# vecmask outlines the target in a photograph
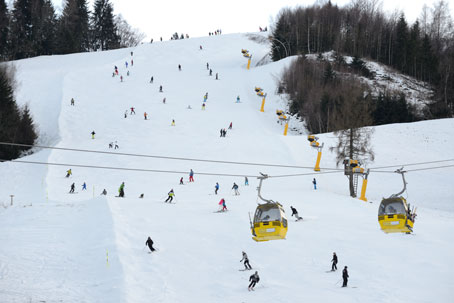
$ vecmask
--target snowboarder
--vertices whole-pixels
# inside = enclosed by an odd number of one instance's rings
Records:
[[[249,281],[251,281],[251,283],[249,285],[248,290],[251,291],[249,290],[254,290],[255,285],[259,282],[260,278],[257,271],[252,275],[250,276]]]
[[[171,126],[175,126],[175,120],[173,119],[171,123]]]
[[[75,183],[72,183],[70,189],[69,193],[74,193],[75,187]]]
[[[342,287],[347,287],[348,279],[349,277],[347,268],[349,267],[345,266],[342,273],[343,283]]]
[[[233,125],[232,122],[231,122],[228,128],[228,129],[232,129]]]
[[[193,179],[194,173],[192,169],[191,168],[189,175],[189,182],[194,182],[194,177]]]
[[[150,237],[149,236],[146,242],[145,241],[145,246],[146,244],[149,248],[151,252],[155,251],[155,248],[153,248],[153,243],[154,243]]]
[[[332,267],[331,271],[333,271],[337,270],[337,266],[338,260],[337,256],[335,252],[333,252],[333,256],[331,261],[332,263]]]
[[[245,175],[245,186],[248,186],[249,184],[248,179]]]
[[[298,211],[292,206],[290,206],[291,210],[292,210],[292,214],[291,216],[295,215],[295,217],[297,220],[298,221],[304,219],[298,215]]]
[[[240,96],[237,96],[236,103],[240,103]]]
[[[316,187],[316,185],[317,183],[315,178],[314,177],[312,182],[314,186],[314,190],[318,189]]]
[[[183,177],[180,178],[180,183],[178,184],[183,185],[184,185],[183,181]]]
[[[153,75],[150,80],[150,83],[153,83]]]
[[[181,65],[179,63],[178,68],[180,72],[181,70]]]
[[[130,109],[130,115],[134,114],[135,115],[136,114],[135,109],[136,108],[132,107]]]
[[[241,263],[244,259],[244,265],[246,270],[251,270],[252,268],[250,264],[249,265],[249,260],[247,255],[243,250],[242,255],[242,259],[240,261]]]
[[[95,133],[96,135],[95,131],[92,131],[91,136],[92,134],[92,139],[96,138],[95,137]]]
[[[226,211],[228,210],[226,206],[226,203],[224,198],[222,198],[218,204],[223,207],[222,208],[220,211]]]
[[[71,97],[71,106],[74,106],[74,102],[75,102],[73,97],[72,99]]]
[[[72,175],[72,170],[70,169],[65,172],[67,172],[66,177],[67,178]]]
[[[232,189],[234,190],[235,195],[239,195],[240,194],[238,190],[238,186],[234,181]]]
[[[148,114],[145,112],[144,113],[144,120],[148,120],[147,119]]]
[[[159,92],[163,92],[163,89],[161,84],[160,87]]]
[[[167,202],[171,203],[173,201],[173,197],[175,196],[173,189],[171,189],[171,190],[168,194],[168,198],[164,201]]]
[[[87,189],[85,181],[82,186],[82,190],[86,190]]]
[[[123,181],[122,184],[120,186],[118,192],[119,190],[119,197],[122,197],[123,199],[124,195],[124,189],[125,185]]]
[[[100,194],[103,195],[107,195],[107,193],[106,189],[103,189],[102,193]]]
[[[217,196],[218,189],[219,191],[219,186],[218,182],[216,182],[215,189],[215,193]]]

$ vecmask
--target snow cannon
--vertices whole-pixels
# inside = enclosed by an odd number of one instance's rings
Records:
[[[324,146],[324,143],[320,144],[318,141],[319,138],[313,135],[308,135],[308,141],[310,142],[310,146],[316,149],[317,149],[318,154],[317,155],[316,165],[315,163],[314,171],[320,171],[320,164],[323,146]]]
[[[404,172],[402,167],[394,172],[401,174],[404,186],[404,187],[400,192],[382,200],[379,207],[378,212],[378,221],[382,230],[386,233],[396,233],[398,232],[410,234],[413,230],[414,223],[416,215],[416,209],[411,209],[405,198],[400,195],[406,190],[406,183],[404,175],[405,171]]]
[[[250,222],[251,225],[252,239],[258,242],[281,239],[285,239],[288,229],[288,223],[283,206],[279,203],[272,200],[264,199],[261,195],[261,188],[263,180],[268,178],[269,176],[261,173],[261,176],[257,178],[260,180],[258,190],[258,197],[266,203],[262,204],[259,204],[255,211],[253,222]]]

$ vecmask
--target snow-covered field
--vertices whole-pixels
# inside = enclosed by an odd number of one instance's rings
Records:
[[[11,162],[0,164],[0,247],[0,302],[265,302],[452,302],[454,296],[453,251],[454,207],[453,168],[413,171],[417,168],[454,165],[450,162],[408,166],[406,200],[419,208],[413,235],[382,233],[377,222],[377,210],[381,199],[399,191],[403,187],[400,175],[388,173],[403,165],[454,158],[454,118],[408,124],[377,126],[372,140],[377,159],[369,167],[393,166],[370,173],[366,203],[348,196],[348,180],[342,173],[324,174],[325,168],[335,168],[335,156],[326,148],[335,144],[334,134],[320,134],[320,141],[325,143],[320,175],[306,169],[226,164],[43,149],[20,160],[69,164],[61,166],[24,164]],[[40,131],[40,144],[58,147],[150,155],[313,167],[317,155],[304,136],[293,133],[283,137],[283,126],[276,122],[275,109],[286,109],[282,98],[276,95],[276,78],[291,58],[257,67],[253,64],[249,72],[240,51],[246,47],[258,61],[269,50],[240,34],[143,44],[135,49],[35,58],[16,62],[19,83],[18,102],[29,104]],[[253,213],[257,204],[257,180],[250,176],[250,186],[244,186],[244,175],[257,176],[261,172],[272,175],[309,174],[295,177],[264,180],[263,196],[281,202],[290,217],[290,205],[296,207],[304,220],[296,223],[291,218],[286,240],[257,243],[251,239],[248,212]],[[261,279],[254,292],[246,290],[251,271],[240,271],[241,250],[248,252],[252,267],[258,271]],[[169,173],[82,168],[76,165],[86,165],[173,171]],[[268,94],[264,114],[259,111],[261,100],[252,89],[260,85]],[[346,264],[350,270],[349,288],[341,288],[341,270]],[[328,272],[333,251],[339,256],[338,272]],[[144,244],[149,235],[154,240],[157,252],[149,255]],[[172,187],[176,195],[176,204],[162,203]],[[226,198],[228,213],[216,213],[220,198]],[[225,138],[219,138],[219,129],[228,127],[231,121],[234,125]],[[118,186],[125,181],[125,199],[116,198]],[[239,183],[241,195],[234,196],[231,189],[233,182]],[[125,82],[112,75],[114,65],[118,66]],[[195,183],[187,183],[189,169],[195,170]],[[108,143],[117,141],[120,149],[108,149]],[[133,59],[135,65],[129,67],[129,77],[124,63]],[[205,92],[209,94],[205,110],[201,110]],[[213,195],[216,181],[222,186],[218,195]],[[135,107],[136,115],[123,115],[131,107]],[[314,190],[310,181],[316,177],[319,189]],[[65,171],[71,167],[73,171],[71,178],[65,178]],[[74,181],[77,194],[67,194]],[[214,176],[201,173],[226,174],[239,176]],[[214,75],[208,76],[207,61]],[[178,185],[180,177],[184,177],[185,185]],[[10,195],[14,195],[14,205],[10,206]],[[108,196],[99,196],[105,187]],[[144,120],[143,112],[148,112],[149,120]],[[87,184],[87,191],[82,191],[82,182]],[[93,141],[90,134],[94,129],[96,137]],[[239,94],[242,103],[234,102]],[[73,96],[75,107],[69,104]]]

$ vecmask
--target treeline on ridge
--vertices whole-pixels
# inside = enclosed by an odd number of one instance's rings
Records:
[[[272,49],[271,53],[273,60],[279,60],[287,56],[326,52],[333,50],[338,54],[354,56],[358,58],[368,58],[390,66],[403,73],[428,83],[435,93],[427,111],[423,113],[423,118],[433,118],[452,117],[454,106],[454,32],[447,2],[442,0],[434,4],[433,8],[424,7],[420,18],[411,25],[408,24],[403,13],[387,16],[379,7],[377,0],[354,0],[346,7],[339,7],[328,1],[321,5],[282,9],[278,16],[271,35]],[[322,131],[330,129],[330,124],[321,117],[333,115],[322,110],[333,110],[320,98],[325,94],[321,92],[303,100],[300,96],[301,91],[291,91],[295,86],[290,83],[282,83],[286,90],[292,97],[292,112],[298,112],[303,108],[318,107],[322,112],[317,114],[319,122],[312,122],[308,125],[326,125],[312,128]],[[383,112],[383,104],[394,105],[387,100],[395,99],[399,102],[399,108],[403,109],[404,97],[391,92],[384,92],[372,101],[376,102],[375,111]],[[379,118],[383,113],[376,112],[372,123],[404,122],[415,118],[407,115],[391,118]],[[306,79],[309,75],[301,60],[296,60],[290,68],[294,71],[306,71]],[[314,79],[315,82],[326,80]],[[304,116],[308,113],[299,112]],[[329,90],[330,83],[325,90]],[[316,101],[312,99],[320,96]]]

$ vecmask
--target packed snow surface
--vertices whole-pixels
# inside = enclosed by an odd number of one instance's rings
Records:
[[[0,296],[0,302],[419,302],[452,302],[454,296],[453,251],[454,208],[453,167],[425,170],[416,169],[450,165],[454,162],[413,164],[454,158],[454,119],[376,126],[372,142],[377,159],[367,167],[372,168],[366,195],[370,203],[349,197],[347,180],[342,171],[326,174],[328,168],[335,168],[335,154],[328,149],[336,143],[334,134],[321,134],[319,141],[324,143],[320,174],[313,171],[317,152],[309,146],[306,136],[293,132],[283,137],[283,125],[276,123],[275,109],[286,109],[284,100],[276,94],[276,79],[293,58],[257,66],[253,64],[270,52],[266,45],[249,40],[245,34],[228,35],[144,44],[134,49],[34,58],[15,62],[19,84],[17,99],[21,104],[28,103],[40,132],[40,144],[66,148],[161,156],[301,166],[309,169],[177,160],[48,149],[40,149],[20,160],[64,164],[60,166],[7,162],[0,165]],[[251,239],[248,213],[254,214],[257,203],[257,176],[261,172],[271,175],[298,175],[264,180],[262,196],[282,203],[289,218],[287,239],[257,243]],[[391,172],[402,166],[408,169],[406,200],[418,209],[413,234],[385,234],[378,228],[377,211],[381,199],[402,190],[401,176]],[[173,171],[169,173],[76,167],[76,165]],[[248,292],[249,277],[257,269],[261,279],[254,291]],[[253,91],[259,85],[267,94],[264,114],[259,111],[262,100]],[[254,271],[242,271],[241,251],[247,252]],[[341,271],[345,265],[350,271],[349,287],[341,288]],[[338,272],[328,272],[333,251],[339,256]],[[244,47],[253,55],[251,70],[246,70],[247,59],[240,54]],[[158,250],[150,255],[144,243],[149,235]],[[291,215],[290,205],[297,208],[304,220],[297,223]],[[225,197],[228,212],[218,213],[218,201]],[[172,187],[175,192],[174,204],[163,203]],[[121,182],[125,182],[125,198],[116,198]],[[240,196],[232,195],[233,181],[240,185]],[[194,169],[195,182],[188,183],[188,171]],[[108,149],[108,143],[116,141],[120,149]],[[112,76],[115,64],[123,78]],[[75,194],[67,194],[73,181],[76,186]],[[208,92],[206,109],[202,110],[203,96]],[[213,195],[216,181],[221,185],[218,195]],[[220,137],[221,128],[227,129],[227,137]],[[311,182],[315,176],[318,187],[315,191]],[[74,175],[64,177],[70,167]],[[207,62],[214,73],[209,77]],[[250,186],[243,185],[247,174]],[[291,119],[291,128],[299,124]],[[108,196],[99,195],[105,188]],[[137,114],[129,114],[132,106]],[[178,185],[182,176],[185,185]],[[85,181],[88,190],[81,190]],[[15,201],[10,206],[10,194]]]

